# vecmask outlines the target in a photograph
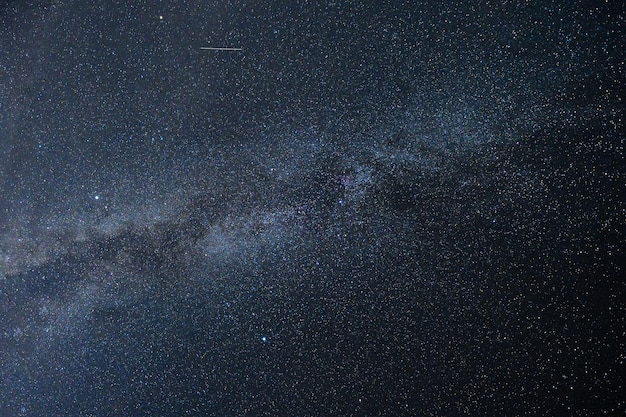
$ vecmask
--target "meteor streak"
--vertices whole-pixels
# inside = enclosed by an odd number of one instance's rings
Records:
[[[242,51],[242,48],[230,47],[200,47],[201,50],[205,50],[222,51]]]

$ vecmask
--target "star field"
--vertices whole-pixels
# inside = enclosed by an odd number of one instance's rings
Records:
[[[617,415],[624,412],[626,285],[622,280],[626,203],[623,120],[624,12],[619,2],[496,3],[470,4],[388,1],[374,5],[331,2],[295,4],[283,2],[136,2],[101,5],[74,0],[53,3],[16,1],[0,7],[0,416],[82,415],[87,416],[258,416]]]

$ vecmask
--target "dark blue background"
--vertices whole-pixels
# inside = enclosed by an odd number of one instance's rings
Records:
[[[0,6],[0,414],[4,416],[297,415],[586,415],[623,413],[625,286],[623,282],[625,187],[623,148],[624,9],[620,2],[494,3],[382,2],[372,5],[343,2],[111,2],[102,5],[77,0],[62,2],[11,1]],[[243,48],[227,52],[201,50],[206,46]]]

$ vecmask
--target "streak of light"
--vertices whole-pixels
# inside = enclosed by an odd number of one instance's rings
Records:
[[[242,48],[230,47],[200,47],[201,50],[205,50],[222,51],[240,51],[244,50]]]

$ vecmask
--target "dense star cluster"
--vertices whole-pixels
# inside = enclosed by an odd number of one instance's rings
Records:
[[[626,336],[626,285],[622,279],[626,225],[626,172],[623,125],[625,15],[621,2],[494,3],[384,1],[374,5],[345,2],[159,2],[145,1],[98,3],[71,0],[55,3],[16,1],[0,6],[0,416],[283,416],[616,415],[625,412]]]

